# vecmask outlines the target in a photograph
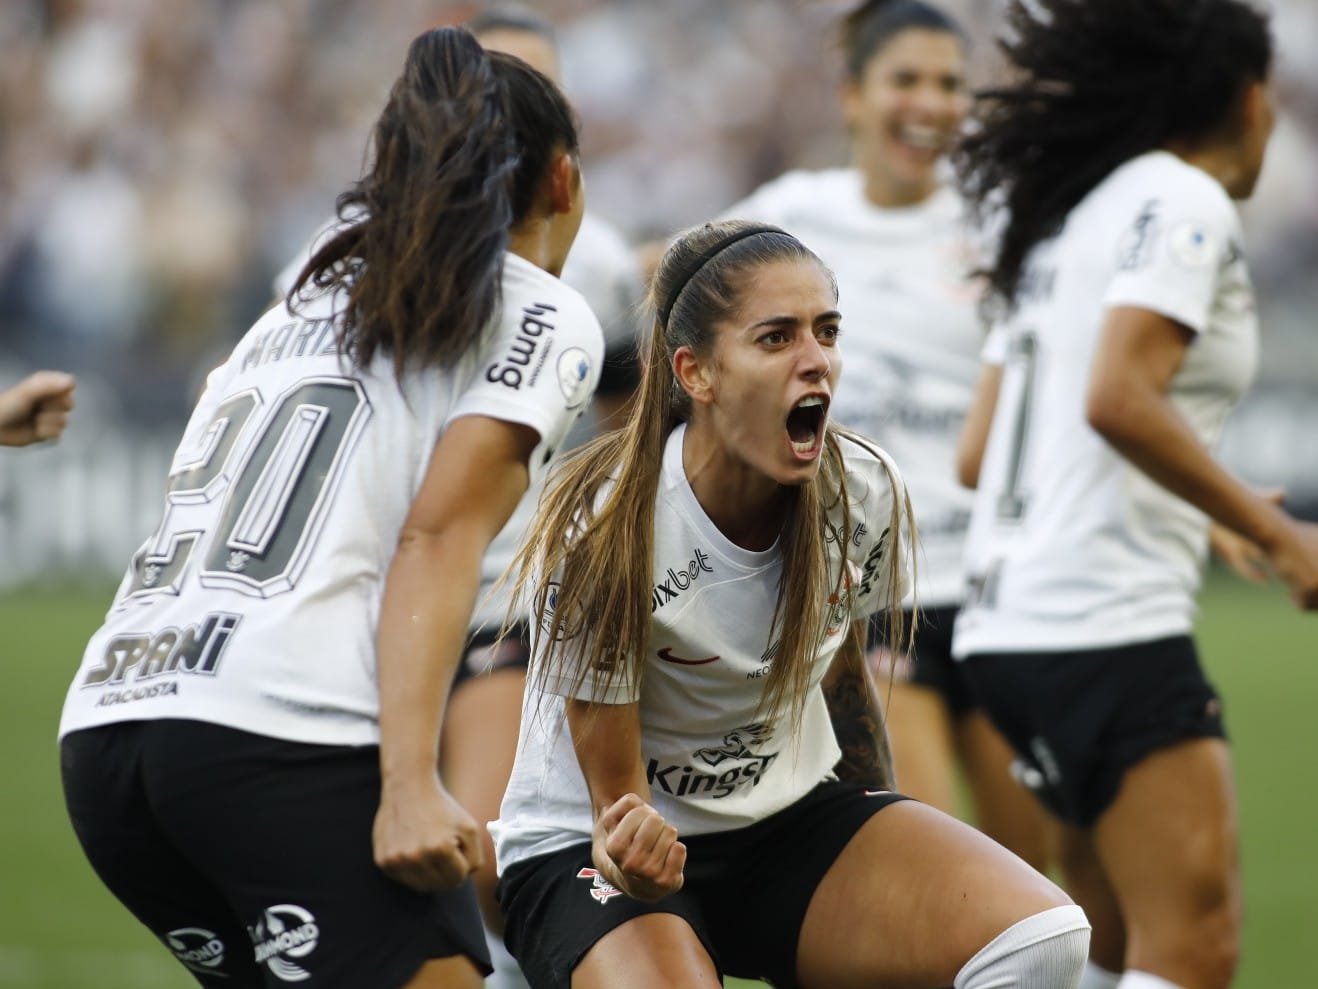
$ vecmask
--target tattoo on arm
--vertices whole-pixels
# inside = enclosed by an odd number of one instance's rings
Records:
[[[842,757],[834,770],[840,779],[861,783],[867,786],[890,790],[896,788],[890,747],[877,689],[865,664],[859,642],[853,634],[843,646],[835,661],[839,666],[824,683],[824,694],[835,734],[842,752]]]

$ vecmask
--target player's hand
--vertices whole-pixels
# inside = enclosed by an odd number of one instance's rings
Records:
[[[686,859],[686,846],[677,839],[677,831],[652,807],[635,794],[626,794],[603,812],[595,823],[591,856],[598,871],[617,888],[635,899],[652,902],[681,889],[684,881],[683,871]]]
[[[1285,581],[1297,606],[1306,610],[1318,610],[1318,525],[1292,519],[1284,537],[1273,546],[1269,555],[1270,561],[1278,576]]]
[[[391,878],[419,892],[457,886],[483,864],[483,853],[477,823],[434,778],[409,784],[385,784],[374,825],[373,836],[375,863]]]
[[[74,404],[73,393],[76,382],[72,375],[54,371],[37,371],[10,388],[0,391],[0,445],[24,446],[40,441],[57,439],[64,430]]]
[[[1210,522],[1209,537],[1210,547],[1213,553],[1217,557],[1239,576],[1254,583],[1264,583],[1270,575],[1267,566],[1268,557],[1264,550],[1254,542],[1230,529],[1215,522]]]

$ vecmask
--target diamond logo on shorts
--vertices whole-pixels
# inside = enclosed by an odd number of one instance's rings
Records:
[[[622,892],[605,879],[598,871],[592,868],[581,868],[577,874],[577,878],[588,878],[592,880],[592,887],[589,894],[602,905],[615,896],[622,895]]]
[[[225,947],[222,940],[212,931],[196,927],[185,927],[169,931],[165,936],[164,940],[177,959],[190,970],[200,974],[224,976],[221,968],[224,962]]]
[[[301,907],[290,904],[278,904],[266,909],[255,927],[248,927],[258,965],[265,964],[276,977],[286,982],[299,982],[310,978],[312,974],[291,959],[302,959],[314,951],[318,942],[319,930],[313,914]]]

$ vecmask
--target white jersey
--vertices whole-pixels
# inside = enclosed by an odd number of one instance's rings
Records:
[[[561,275],[562,281],[582,294],[603,326],[606,360],[635,348],[638,334],[637,306],[644,293],[641,276],[632,253],[620,234],[607,224],[586,213]],[[533,484],[504,528],[492,541],[483,563],[481,591],[472,624],[493,632],[503,626],[512,598],[512,579],[502,580],[530,525],[542,486]],[[587,440],[596,430],[596,422],[588,406],[563,444],[565,450]]]
[[[960,656],[986,652],[1103,648],[1189,632],[1207,539],[1207,519],[1203,514],[1159,485],[1114,450],[1086,422],[1085,407],[1093,356],[1108,309],[1134,306],[1165,315],[1196,334],[1170,384],[1170,399],[1203,444],[1215,443],[1227,414],[1251,382],[1257,360],[1257,322],[1235,208],[1217,181],[1169,153],[1158,151],[1136,157],[1115,170],[1071,212],[1060,235],[1036,248],[1029,259],[1017,310],[992,336],[985,360],[1005,363],[980,477],[967,559],[970,588],[955,631],[954,652]]]
[[[923,550],[918,567],[918,596],[921,606],[949,606],[959,602],[963,585],[961,563],[973,494],[960,485],[955,473],[956,445],[977,377],[983,333],[976,311],[977,289],[969,277],[974,255],[961,201],[953,191],[943,187],[923,203],[905,208],[878,208],[865,197],[861,172],[851,169],[788,172],[723,213],[725,217],[755,220],[781,226],[814,251],[837,276],[844,332],[838,344],[844,369],[829,417],[876,440],[900,464],[913,501]]]
[[[538,471],[548,450],[557,445],[588,400],[598,378],[603,346],[599,325],[580,295],[522,258],[506,255],[500,309],[474,349],[449,370],[409,371],[399,385],[388,354],[379,354],[367,369],[355,370],[337,351],[333,297],[308,301],[301,317],[278,305],[249,329],[226,363],[213,372],[173,460],[163,521],[134,558],[103,626],[93,635],[65,703],[60,733],[122,720],[184,718],[217,723],[268,736],[310,743],[369,744],[378,741],[375,635],[384,582],[402,525],[423,481],[432,451],[447,426],[462,416],[479,415],[532,427],[542,439],[530,463]]]
[[[636,309],[644,293],[643,281],[634,257],[623,237],[607,223],[586,212],[561,275],[562,282],[581,293],[603,327],[605,356],[621,353],[635,347],[639,326]],[[481,588],[473,618],[473,627],[496,632],[506,619],[512,596],[512,582],[503,580],[534,514],[543,474],[539,474],[505,526],[493,540],[483,562]],[[278,298],[286,296],[313,252],[345,225],[335,217],[325,222],[296,256],[275,275],[272,285]],[[583,441],[592,431],[593,421],[588,408],[562,445],[566,448]]]
[[[831,774],[840,754],[820,684],[853,618],[867,617],[886,601],[894,482],[900,495],[901,483],[891,462],[844,438],[852,516],[846,547],[849,594],[831,610],[801,722],[791,725],[786,714],[767,724],[758,710],[775,649],[770,630],[783,565],[779,548],[753,553],[730,542],[706,516],[688,482],[682,464],[683,427],[678,427],[667,441],[655,510],[655,556],[651,627],[642,684],[616,683],[601,697],[589,680],[575,692],[580,697],[607,703],[640,702],[642,754],[655,808],[684,836],[743,827],[790,805]],[[491,824],[500,872],[511,863],[590,839],[592,814],[586,785],[564,721],[564,695],[573,692],[569,680],[550,677],[547,696],[529,688],[524,707],[516,760],[498,821]],[[836,541],[830,545],[833,567],[838,566]]]

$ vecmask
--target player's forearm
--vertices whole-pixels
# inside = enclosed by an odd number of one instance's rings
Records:
[[[485,546],[455,525],[439,533],[404,533],[389,570],[381,608],[377,644],[380,703],[380,753],[382,774],[387,782],[403,780],[433,780],[437,765],[439,731],[451,681],[465,644],[469,622],[479,588],[480,565]]]
[[[590,794],[593,813],[596,817],[628,793],[635,794],[648,803],[651,796],[641,757],[639,704],[604,705],[575,700],[567,700],[567,717],[575,752]]]
[[[895,775],[890,747],[877,688],[864,662],[860,645],[863,641],[863,629],[853,631],[839,652],[823,684],[825,700],[842,756],[834,770],[839,778],[890,791],[895,788]]]
[[[1088,412],[1089,424],[1119,453],[1164,488],[1206,513],[1210,518],[1266,548],[1276,544],[1289,519],[1282,510],[1247,487],[1219,465],[1164,392],[1133,385],[1119,397],[1091,396]]]

